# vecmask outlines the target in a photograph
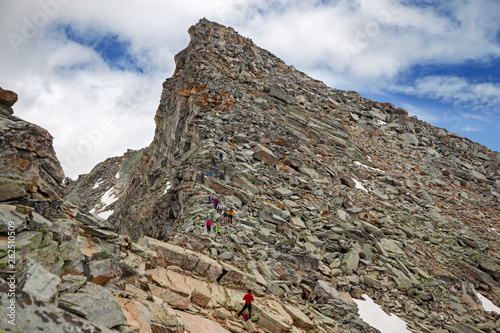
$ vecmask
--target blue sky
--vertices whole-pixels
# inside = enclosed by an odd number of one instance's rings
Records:
[[[87,1],[71,0],[40,0],[36,2],[6,1],[0,2],[0,50],[0,87],[18,92],[19,100],[14,109],[16,114],[49,130],[54,137],[55,150],[67,175],[73,178],[90,170],[94,165],[108,157],[122,154],[128,148],[137,149],[149,145],[154,133],[154,115],[158,106],[162,83],[174,70],[174,55],[186,47],[189,40],[187,29],[203,17],[232,27],[289,64],[334,88],[357,91],[364,97],[395,104],[422,120],[469,138],[494,150],[500,150],[500,0],[401,1],[393,0],[189,0],[181,2],[152,0],[139,3],[132,0]]]

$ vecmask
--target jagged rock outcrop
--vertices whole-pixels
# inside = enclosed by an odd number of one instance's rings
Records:
[[[500,155],[479,144],[411,117],[404,109],[366,99],[355,92],[332,89],[288,65],[232,29],[204,19],[189,29],[191,43],[175,57],[177,71],[165,81],[156,118],[155,138],[149,147],[109,159],[67,187],[66,198],[83,209],[64,203],[65,220],[34,216],[34,223],[27,226],[25,217],[12,206],[2,207],[0,213],[13,219],[29,249],[22,254],[43,266],[49,287],[59,278],[58,295],[61,308],[102,329],[181,332],[209,325],[214,332],[240,332],[244,326],[230,313],[240,306],[243,291],[250,286],[257,297],[253,320],[260,332],[376,332],[360,319],[354,299],[366,293],[383,308],[405,320],[412,332],[500,331],[499,315],[483,310],[477,291],[499,305],[500,287],[498,280],[500,259],[499,220]],[[215,221],[222,224],[222,235],[207,234],[203,225],[213,207],[207,200],[208,194],[214,194],[237,213],[231,225],[217,215]],[[111,291],[122,312],[114,305],[112,321],[94,318],[84,305],[108,294],[94,284]],[[52,291],[42,297],[53,304]],[[203,185],[199,179],[202,169],[207,176]],[[107,221],[94,217],[91,213],[107,217]]]
[[[52,145],[53,138],[45,129],[13,116],[11,107],[17,100],[17,94],[0,88],[0,145],[1,149],[0,162],[0,201],[7,201],[19,199],[28,196],[33,199],[46,200],[54,200],[61,199],[63,195],[62,181],[65,177]]]
[[[12,107],[17,101],[18,97],[16,93],[8,90],[5,90],[0,87],[0,114],[7,115],[12,115],[13,113]]]

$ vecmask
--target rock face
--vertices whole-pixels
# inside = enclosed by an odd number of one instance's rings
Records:
[[[5,182],[3,193],[10,204],[0,205],[0,264],[8,265],[8,231],[15,228],[20,271],[26,272],[16,294],[22,331],[32,321],[40,331],[169,332],[242,332],[245,326],[233,313],[241,308],[243,295],[250,287],[256,299],[252,320],[258,332],[376,332],[360,319],[354,299],[366,294],[387,311],[402,318],[413,332],[500,331],[499,315],[483,310],[476,291],[500,306],[500,241],[499,232],[500,155],[478,144],[408,116],[405,110],[363,98],[355,92],[333,89],[293,68],[228,27],[203,19],[188,30],[192,42],[175,57],[176,72],[164,82],[161,100],[155,119],[157,125],[154,139],[149,147],[104,161],[66,188],[66,201],[54,202],[62,189],[41,176],[37,191],[26,185],[30,174],[19,171],[27,164],[15,154],[28,154],[33,159],[32,168],[56,156],[22,148],[11,127],[1,139],[12,168],[1,168],[0,177],[18,180]],[[236,212],[233,224],[216,214],[215,221],[223,227],[220,235],[206,233],[205,222],[214,207],[207,200],[211,193]],[[0,279],[1,302],[8,304],[8,282]],[[8,115],[2,124],[21,123]],[[6,325],[6,314],[0,311],[0,325]],[[204,184],[200,180],[200,171],[206,174]]]
[[[14,104],[17,99],[17,94],[0,88],[0,123],[0,145],[1,149],[0,160],[0,201],[8,201],[22,198],[29,193],[31,199],[48,200],[62,199],[63,194],[62,182],[65,177],[52,145],[52,136],[44,129],[13,116],[11,112],[2,111]]]
[[[11,91],[7,90],[5,90],[0,87],[0,114],[7,115],[12,115],[13,113],[12,106],[16,103],[18,98],[17,94]]]

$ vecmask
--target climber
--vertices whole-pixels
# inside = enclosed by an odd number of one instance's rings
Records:
[[[217,209],[217,205],[218,205],[220,201],[218,201],[220,200],[216,197],[215,196],[212,202],[214,206],[214,209]]]
[[[224,209],[224,205],[221,200],[217,205],[217,212],[220,214],[222,214],[222,212]]]
[[[210,220],[215,220],[215,213],[214,215],[213,211],[211,211],[209,217]]]
[[[219,237],[221,234],[221,230],[220,223],[217,223],[216,228],[215,226],[215,231],[218,235]]]
[[[221,152],[219,152],[219,157],[221,164],[223,161],[223,153]]]
[[[232,208],[231,207],[227,213],[228,217],[228,223],[232,223],[233,222],[234,212]]]
[[[225,170],[221,170],[220,173],[219,177],[221,180],[225,180]]]
[[[228,221],[228,214],[226,210],[225,209],[223,213],[222,216],[223,214],[223,219],[224,223],[226,223],[227,225]]]
[[[211,231],[212,220],[208,219],[206,223],[207,231],[207,233],[210,233]]]
[[[204,184],[204,181],[205,175],[203,171],[201,171],[201,176],[200,174],[201,180],[201,184]]]
[[[252,296],[251,291],[252,290],[248,289],[248,293],[244,295],[243,299],[245,302],[245,303],[242,309],[237,313],[236,317],[239,317],[245,309],[248,309],[248,319],[251,319],[252,302],[254,299],[253,294]]]
[[[208,197],[208,203],[211,204],[213,200],[213,196],[211,193]]]

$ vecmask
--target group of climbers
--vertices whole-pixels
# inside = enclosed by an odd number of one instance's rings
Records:
[[[234,211],[231,207],[229,210],[225,210],[225,206],[221,200],[214,195],[210,194],[208,198],[208,203],[213,205],[214,209],[218,214],[222,216],[224,223],[233,223]],[[216,217],[214,211],[210,211],[210,213],[206,222],[207,232],[210,233],[213,225],[216,221]],[[221,227],[218,221],[214,231],[219,235],[221,231]]]
[[[214,209],[218,214],[222,216],[224,223],[232,223],[234,215],[233,209],[226,210],[224,203],[215,196],[209,195],[208,199],[208,203],[213,205]],[[205,225],[209,234],[212,230],[212,226],[216,223],[214,211],[211,211]],[[220,162],[223,163],[224,159],[224,155],[222,151],[220,151],[217,156]],[[215,227],[215,231],[219,236],[221,231],[221,227],[218,221]],[[204,171],[201,171],[200,178],[201,184],[205,184],[205,175]],[[220,172],[220,179],[223,180],[225,179],[225,167]],[[216,165],[216,156],[212,156],[212,161],[214,168]],[[208,174],[208,176],[215,176],[215,173],[212,169]]]
[[[227,224],[233,224],[234,212],[233,207],[226,211],[226,207],[222,201],[216,196],[210,194],[208,197],[208,204],[213,205],[213,209],[220,215],[222,216],[222,220]],[[234,315],[238,318],[246,309],[248,313],[243,314],[245,322],[251,318],[252,304],[251,304],[254,299],[253,295],[251,294],[251,290],[248,290],[248,293],[242,298],[245,302],[244,307]],[[211,234],[212,225],[216,224],[215,229],[216,234],[221,235],[221,226],[219,222],[216,223],[216,217],[214,211],[210,211],[208,218],[206,222],[207,233]],[[201,170],[201,184],[205,184],[205,173]],[[223,180],[225,179],[225,169],[220,171],[220,179]],[[223,163],[223,153],[219,151],[218,157],[221,163]],[[216,158],[213,156],[212,161],[214,168],[216,165]],[[214,176],[215,174],[212,170],[207,174],[210,176]]]
[[[224,168],[218,172],[219,176],[219,179],[224,180],[225,180],[225,168]],[[204,171],[202,169],[200,176],[201,185],[205,183],[205,177],[206,175]],[[222,162],[223,164],[224,157],[223,152],[219,152],[218,154],[218,158],[221,164]],[[215,170],[217,157],[215,156],[212,157],[212,163]],[[212,170],[208,172],[208,176],[214,177],[216,174],[217,173]]]

